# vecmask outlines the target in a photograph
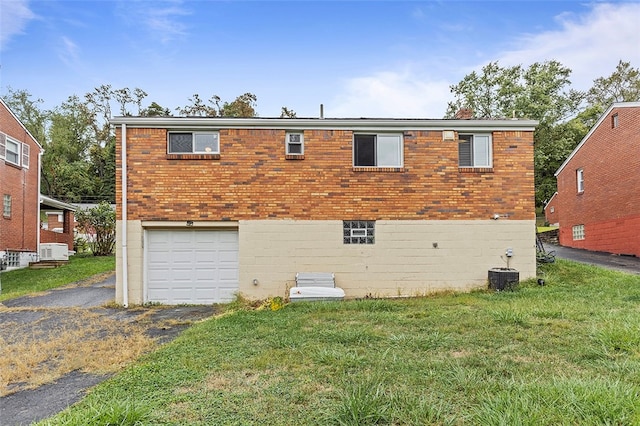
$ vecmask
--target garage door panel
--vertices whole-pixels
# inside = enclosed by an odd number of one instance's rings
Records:
[[[233,301],[238,290],[238,238],[237,231],[191,230],[148,230],[147,235],[147,295],[148,301],[170,304],[207,304]]]

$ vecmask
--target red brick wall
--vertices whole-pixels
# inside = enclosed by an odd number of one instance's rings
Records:
[[[74,244],[74,213],[71,211],[65,211],[63,214],[63,221],[61,222],[57,220],[57,215],[48,215],[49,219],[49,230],[41,229],[40,234],[41,243],[66,243],[70,251],[73,250]],[[62,228],[63,232],[62,233],[50,231],[54,228]],[[50,219],[55,218],[55,221]]]
[[[558,176],[558,194],[556,202],[560,220],[560,243],[569,246],[619,253],[640,255],[638,221],[640,214],[640,107],[627,107],[625,108],[614,108],[596,129],[561,172]],[[572,226],[585,224],[585,240],[573,241]],[[584,190],[583,194],[577,194],[576,169],[584,169]],[[611,115],[618,113],[618,128],[612,128]]]
[[[304,132],[304,160],[289,160],[285,158],[285,130],[260,130],[254,129],[220,130],[220,158],[216,160],[206,159],[168,159],[166,154],[167,138],[166,130],[127,128],[128,184],[128,220],[195,220],[292,219],[321,220],[362,219],[489,219],[494,213],[505,214],[514,219],[534,219],[533,152],[533,132],[493,132],[493,169],[480,172],[460,171],[458,165],[457,142],[443,141],[441,131],[404,131],[404,169],[397,171],[392,169],[359,171],[352,168],[352,146],[353,132],[342,130],[309,130]],[[121,128],[117,132],[117,195],[121,195]],[[122,218],[120,197],[117,209],[118,219]]]
[[[39,148],[37,144],[14,118],[1,102],[0,105],[0,131],[20,142],[30,144],[30,166],[28,170],[8,164],[4,160],[0,160],[0,204],[7,193],[12,196],[12,210],[10,218],[6,218],[0,213],[0,250],[14,250],[37,251],[37,235],[39,228],[38,208],[39,204],[38,183],[38,170],[39,166],[38,159]]]

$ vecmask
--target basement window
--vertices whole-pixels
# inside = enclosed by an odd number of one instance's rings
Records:
[[[584,226],[583,224],[579,225],[576,225],[572,227],[572,232],[573,240],[583,240],[585,239],[585,235]]]
[[[220,154],[219,137],[219,132],[170,132],[168,135],[168,154]]]
[[[375,244],[375,221],[348,220],[343,222],[343,244]]]

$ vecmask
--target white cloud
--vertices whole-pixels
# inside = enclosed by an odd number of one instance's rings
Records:
[[[73,65],[77,63],[79,58],[78,53],[79,48],[75,42],[69,38],[64,35],[61,40],[61,46],[59,49],[59,57],[65,64],[69,66]]]
[[[150,34],[152,39],[158,40],[162,43],[167,43],[177,39],[181,39],[187,35],[187,25],[179,18],[191,15],[191,12],[182,6],[182,0],[173,0],[150,2],[142,1],[132,1],[126,0],[118,3],[118,7],[120,12],[121,17],[131,25],[136,26],[142,24]]]
[[[327,106],[326,115],[333,117],[382,117],[391,118],[395,117],[416,118],[441,118],[445,113],[447,102],[451,98],[449,92],[449,83],[445,81],[433,81],[415,74],[414,72],[405,70],[401,72],[391,71],[380,72],[372,75],[350,79],[346,82],[344,94],[337,97],[334,101],[335,107]]]
[[[37,16],[29,9],[28,0],[14,0],[10,1],[2,1],[2,10],[0,14],[0,50],[4,49],[11,38],[15,35],[23,34],[26,26],[28,22]]]
[[[634,68],[640,67],[640,32],[637,27],[640,20],[640,3],[617,3],[613,4],[597,4],[585,14],[578,16],[567,14],[558,16],[559,29],[526,35],[514,41],[512,50],[495,54],[495,59],[503,66],[520,64],[527,66],[535,62],[556,60],[572,70],[572,88],[579,90],[585,90],[591,87],[594,79],[609,76],[614,70],[619,60],[629,61]],[[453,62],[438,71],[440,76],[431,75],[435,70],[434,65],[424,64],[421,68],[430,69],[428,77],[413,64],[410,71],[403,69],[391,69],[346,80],[341,94],[334,99],[334,108],[327,104],[327,116],[338,117],[412,117],[440,118],[445,114],[447,103],[453,99],[448,86],[457,84],[462,77],[461,72],[468,73],[474,70],[479,70],[490,61],[479,64]]]
[[[517,47],[513,50],[502,54],[498,59],[502,65],[530,64],[547,60],[557,60],[573,71],[571,77],[574,89],[585,90],[591,87],[594,79],[608,76],[614,71],[619,60],[629,61],[636,68],[640,66],[640,32],[638,28],[640,21],[640,3],[619,3],[615,4],[596,4],[587,14],[580,16],[566,14],[556,17],[561,27],[557,30],[527,35],[517,41]]]

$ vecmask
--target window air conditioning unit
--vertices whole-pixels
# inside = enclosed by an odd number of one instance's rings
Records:
[[[68,261],[68,248],[67,244],[61,243],[44,243],[40,245],[40,261]]]
[[[455,132],[452,130],[444,130],[442,133],[443,137],[443,141],[455,141]]]

